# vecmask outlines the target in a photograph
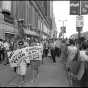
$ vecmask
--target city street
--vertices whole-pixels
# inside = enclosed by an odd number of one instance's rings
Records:
[[[40,65],[40,67],[39,67],[39,80],[35,81],[35,83],[34,82],[32,82],[32,79],[31,80],[30,79],[25,82],[25,83],[23,83],[22,85],[21,84],[19,84],[20,82],[18,80],[19,80],[19,78],[17,78],[10,83],[10,86],[24,86],[24,87],[30,87],[30,86],[40,87],[40,86],[47,87],[47,86],[50,87],[51,86],[52,87],[53,86],[54,87],[55,86],[55,87],[68,87],[69,85],[65,75],[66,76],[64,70],[63,64],[60,62],[60,58],[58,58],[56,60],[58,62],[53,64],[53,63],[50,63],[50,60],[49,59],[47,61],[46,58],[44,58],[44,63]],[[16,83],[19,82],[18,84],[20,85],[17,85]],[[32,75],[30,74],[30,75]],[[21,79],[20,79],[21,80]]]
[[[30,0],[14,1],[2,1],[4,0],[0,1],[0,87],[57,87],[84,86],[88,86],[88,73],[87,75],[88,69],[88,21],[88,17],[84,15],[88,15],[88,0],[84,0],[84,1],[80,0],[76,1],[69,0],[65,1],[62,0],[56,1],[51,0],[47,1]],[[59,57],[54,57],[57,56]]]
[[[68,83],[66,79],[65,73],[63,68],[64,68],[62,64],[63,63],[61,63],[57,60],[58,62],[55,64],[46,64],[48,65],[45,64],[40,67],[40,75],[39,73],[40,77],[39,82],[39,86],[52,86],[63,87],[64,85],[64,87],[68,86]],[[58,59],[60,58],[56,58]]]
[[[59,59],[61,58],[57,58],[56,61],[57,59],[57,63],[53,64],[52,62],[51,64],[49,60],[47,60],[45,61],[44,59],[44,64],[40,66],[39,71],[39,80],[36,85],[36,82],[34,85],[30,85],[30,83],[25,83],[25,86],[28,86],[26,87],[31,86],[40,86],[38,87],[42,86],[47,87],[47,86],[51,87],[49,86],[53,87],[51,86],[55,87],[53,86],[58,87],[68,87],[69,85],[67,80],[66,77],[64,70],[63,64],[61,63]]]

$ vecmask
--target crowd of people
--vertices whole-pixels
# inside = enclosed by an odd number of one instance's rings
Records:
[[[88,69],[88,58],[87,60],[88,56],[87,58],[88,52],[88,46],[87,48],[88,44],[86,39],[85,41],[85,38],[80,38],[80,41],[76,39],[75,40],[73,39],[52,39],[45,41],[44,46],[43,53],[45,57],[49,57],[48,56],[49,51],[51,53],[51,57],[53,61],[54,64],[56,61],[56,57],[60,57],[63,63],[64,63],[64,67],[66,68],[64,68],[66,72],[68,81],[70,82],[68,83],[72,85],[71,86],[81,87],[83,86],[87,87],[88,85],[88,77],[87,73]],[[87,54],[84,55],[83,53],[82,56],[80,52],[82,51],[84,52],[85,50]]]
[[[65,69],[67,74],[68,80],[70,77],[70,82],[71,86],[78,87],[87,87],[88,85],[88,77],[87,73],[88,69],[88,60],[84,58],[88,58],[86,54],[86,53],[85,52],[88,52],[87,49],[88,48],[87,45],[88,45],[86,40],[82,38],[82,39],[74,41],[76,40],[72,39],[69,39],[69,40],[68,44],[66,41],[68,40],[65,40],[63,50],[61,50],[63,54],[62,55],[62,60],[63,58],[65,65]],[[84,52],[85,54],[80,55],[82,54],[80,53],[82,50],[83,54]]]
[[[67,72],[67,75],[70,75],[73,86],[87,86],[88,78],[87,72],[88,70],[88,62],[86,61],[81,61],[80,51],[82,50],[86,50],[86,52],[88,47],[87,40],[83,39],[84,38],[80,39],[80,46],[78,50],[78,40],[70,39],[48,39],[42,40],[37,38],[33,38],[29,39],[25,38],[23,39],[17,39],[19,40],[14,39],[13,41],[9,40],[4,40],[0,39],[0,63],[2,63],[6,65],[7,64],[9,64],[9,62],[7,54],[8,51],[12,51],[18,49],[20,49],[26,47],[37,45],[41,44],[43,47],[43,49],[42,62],[44,58],[47,58],[47,60],[50,56],[50,59],[54,62],[52,63],[56,63],[56,57],[60,57],[62,61],[63,62],[65,67],[65,71]]]
[[[7,53],[9,51],[11,51],[19,49],[26,47],[32,46],[36,45],[42,41],[36,38],[29,38],[31,39],[26,38],[22,39],[15,38],[11,40],[10,39],[6,40],[0,39],[0,63],[7,64],[9,63]]]

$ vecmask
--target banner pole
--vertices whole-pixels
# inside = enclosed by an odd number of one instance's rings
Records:
[[[78,49],[80,49],[80,29],[78,32]],[[79,16],[81,16],[81,0],[79,2]]]

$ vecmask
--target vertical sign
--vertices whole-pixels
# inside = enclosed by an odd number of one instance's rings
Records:
[[[74,0],[76,1],[70,0],[70,15],[79,15],[80,13],[80,1],[78,1]]]
[[[76,16],[76,24],[77,32],[80,31],[82,31],[82,28],[84,24],[83,21],[83,16],[82,15],[78,16],[80,15]]]
[[[85,15],[88,14],[88,0],[82,0],[81,3],[81,15]]]
[[[78,16],[80,15],[76,16],[76,27],[83,27],[83,16]]]

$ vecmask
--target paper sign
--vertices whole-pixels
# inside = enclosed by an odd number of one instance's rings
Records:
[[[42,60],[42,52],[43,50],[41,46],[31,46],[33,47],[28,47],[20,49],[19,49],[12,51],[8,52],[8,57],[11,67],[15,67],[19,65],[17,64],[20,64],[21,59],[25,59],[26,63],[30,63],[30,60]]]

